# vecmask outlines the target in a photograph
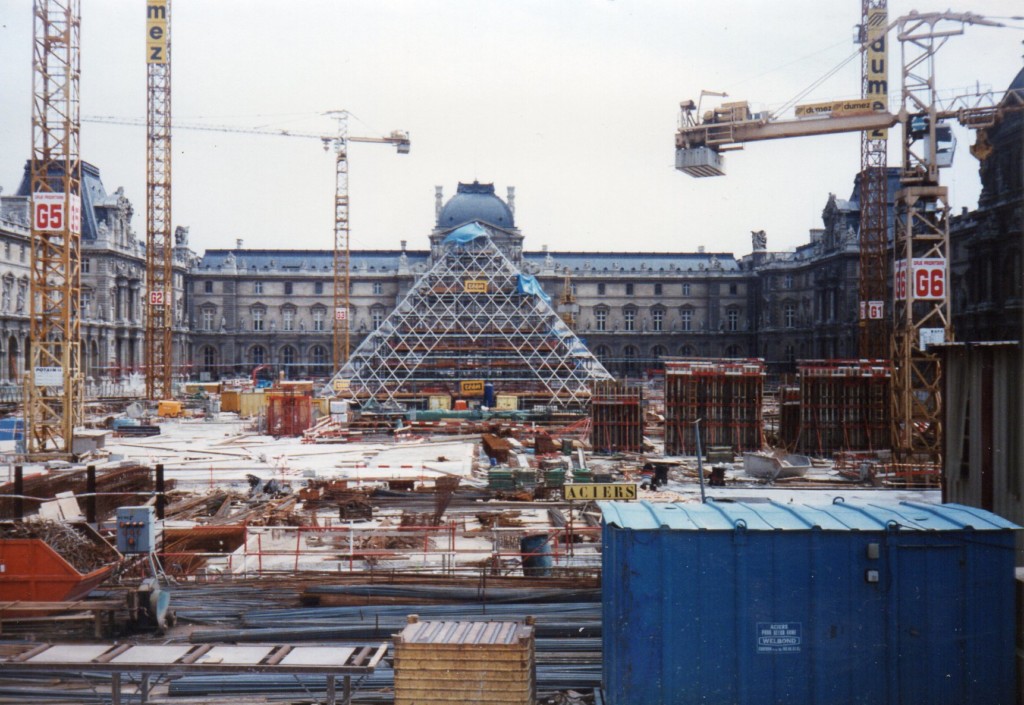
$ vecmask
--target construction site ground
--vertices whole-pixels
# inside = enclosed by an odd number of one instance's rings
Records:
[[[386,435],[351,443],[305,443],[299,438],[275,438],[254,433],[251,422],[223,412],[216,420],[180,419],[159,421],[160,434],[144,438],[111,436],[92,460],[99,475],[117,468],[162,465],[169,488],[159,551],[175,620],[161,632],[132,625],[121,610],[106,640],[156,644],[261,644],[370,645],[390,642],[412,613],[434,620],[535,620],[538,703],[598,703],[601,678],[600,510],[593,502],[564,502],[558,493],[525,488],[494,492],[487,478],[493,467],[478,434],[423,436],[397,441]],[[817,463],[803,477],[769,482],[746,477],[739,461],[722,464],[724,484],[703,486],[711,500],[770,499],[781,502],[940,500],[938,489],[894,488],[846,478],[825,462]],[[149,702],[324,702],[324,676],[234,674],[230,675],[182,675],[153,679]],[[696,458],[645,454],[596,455],[573,450],[596,479],[638,483],[638,499],[656,502],[701,502]],[[109,702],[109,676],[71,667],[55,673],[0,673],[0,701]],[[92,621],[50,617],[4,620],[0,656],[35,642],[95,641]],[[151,570],[147,561],[131,556],[112,579],[93,592],[90,599],[119,600]],[[356,680],[354,702],[391,703],[394,679],[388,656],[373,674]],[[81,498],[66,497],[46,510],[71,521],[84,504]],[[539,464],[527,438],[515,457],[521,471]],[[650,461],[670,467],[665,485],[651,490]],[[154,504],[152,491],[143,487],[136,496],[120,498],[119,504]],[[535,554],[523,551],[523,537],[547,536],[546,545]],[[25,466],[26,477],[45,469]],[[113,532],[110,514],[100,523]]]

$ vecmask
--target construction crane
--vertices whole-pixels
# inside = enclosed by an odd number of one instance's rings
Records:
[[[888,131],[883,129],[861,131],[861,146],[859,244],[859,322],[858,351],[861,359],[889,359],[890,327],[885,312],[888,281],[888,176],[887,164]],[[888,110],[888,26],[887,0],[861,0],[861,15],[857,43],[865,49],[861,52],[861,96],[873,110]]]
[[[348,359],[350,352],[349,302],[350,298],[350,261],[348,171],[347,147],[349,142],[393,144],[399,154],[409,154],[410,144],[408,133],[394,130],[388,137],[353,137],[348,135],[348,112],[343,110],[329,113],[338,121],[338,134],[331,142],[335,150],[336,164],[335,216],[333,257],[334,263],[334,290],[333,294],[335,319],[333,327],[332,346],[333,369],[336,374]]]
[[[26,452],[32,460],[73,455],[73,431],[81,424],[83,396],[80,335],[81,217],[81,181],[79,101],[80,36],[81,12],[79,0],[37,0],[33,5],[33,91],[32,112],[30,285],[30,362],[25,384]]]
[[[174,123],[173,128],[179,129],[315,139],[321,141],[325,151],[333,148],[335,153],[335,173],[333,279],[334,322],[332,339],[333,363],[336,372],[344,364],[350,353],[350,333],[348,316],[350,293],[350,267],[348,165],[348,143],[390,144],[394,146],[398,154],[408,154],[411,146],[409,135],[404,131],[396,130],[382,137],[361,136],[348,135],[348,111],[333,111],[327,114],[337,119],[338,131],[333,135],[296,131],[254,128],[240,128],[228,126],[178,122]],[[123,125],[139,125],[144,123],[137,119],[108,116],[86,116],[82,122]]]
[[[912,13],[886,26],[886,33],[895,26],[902,52],[901,109],[896,115],[878,107],[873,98],[798,106],[796,119],[780,119],[771,113],[752,113],[746,102],[732,102],[698,116],[693,101],[682,102],[682,123],[676,135],[676,168],[694,176],[724,175],[724,151],[741,148],[744,142],[804,136],[882,130],[900,123],[903,135],[903,158],[897,204],[900,221],[895,230],[893,246],[894,287],[892,294],[892,325],[891,354],[895,367],[893,387],[893,449],[899,462],[938,465],[942,457],[940,374],[938,355],[928,351],[929,343],[952,340],[948,282],[949,207],[946,188],[939,185],[939,168],[950,164],[953,146],[948,119],[978,130],[994,125],[1006,111],[1024,108],[1024,94],[1012,90],[997,101],[991,92],[981,92],[941,102],[935,91],[934,56],[949,37],[963,33],[967,25],[1003,26],[971,13],[938,13]]]
[[[157,400],[172,399],[174,298],[173,277],[172,216],[171,82],[170,0],[146,0],[147,129],[146,292],[144,342],[146,399]]]
[[[575,331],[576,325],[576,318],[579,312],[580,308],[576,298],[572,283],[570,270],[567,266],[564,270],[564,276],[562,292],[557,308],[558,315],[566,324],[569,328]]]

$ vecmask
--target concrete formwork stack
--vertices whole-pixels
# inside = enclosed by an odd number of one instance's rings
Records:
[[[798,366],[800,390],[800,430],[795,446],[797,452],[823,456],[850,450],[881,450],[890,446],[890,395],[892,370],[888,362],[880,360],[801,361]]]
[[[643,390],[642,386],[619,381],[595,382],[591,387],[591,447],[598,452],[642,452],[644,431]]]
[[[693,454],[697,452],[696,422],[700,419],[700,442],[703,449],[714,446],[731,448],[735,453],[761,449],[763,442],[763,412],[762,408],[765,373],[764,361],[759,359],[701,359],[697,360],[670,360],[665,362],[665,452],[669,455]]]

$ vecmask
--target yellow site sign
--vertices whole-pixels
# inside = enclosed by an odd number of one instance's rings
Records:
[[[464,280],[464,289],[465,293],[488,293],[488,280]]]
[[[484,393],[484,380],[469,380],[460,382],[460,392],[461,396],[482,396]]]
[[[334,379],[332,382],[332,387],[334,392],[338,393],[347,392],[350,388],[350,380],[346,379]]]
[[[615,483],[613,484],[565,484],[563,488],[563,498],[567,500],[637,500],[637,485],[633,483]]]
[[[795,117],[800,118],[823,116],[841,116],[868,113],[874,111],[876,107],[872,99],[857,99],[845,101],[837,101],[799,105],[795,109]]]

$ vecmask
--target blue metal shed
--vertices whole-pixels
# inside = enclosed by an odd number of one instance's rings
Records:
[[[821,506],[752,501],[703,504],[603,503],[603,682],[608,705],[758,705],[765,704],[1012,705],[1015,701],[1014,618],[1014,524],[983,510],[955,504],[835,502]]]

